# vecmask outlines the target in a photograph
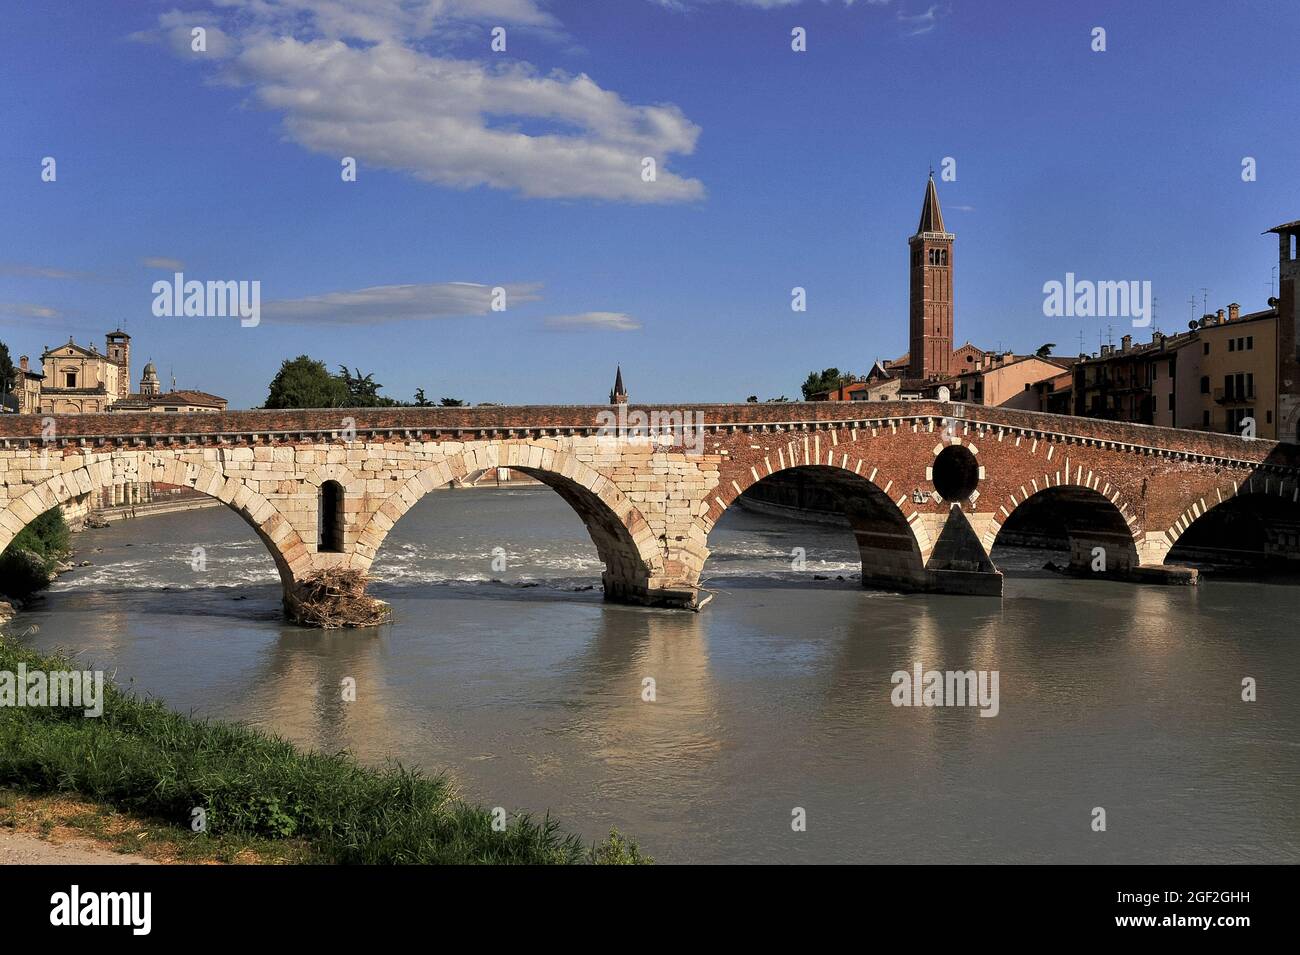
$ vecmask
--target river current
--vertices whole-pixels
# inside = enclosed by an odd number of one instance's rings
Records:
[[[66,574],[10,628],[33,647],[72,649],[134,689],[200,715],[247,722],[307,747],[349,750],[368,763],[395,761],[450,775],[467,797],[490,806],[546,812],[592,841],[617,826],[660,862],[1299,862],[1300,854],[1300,664],[1296,586],[1212,580],[1191,589],[1071,579],[1040,572],[1045,552],[1000,550],[994,556],[1008,576],[1003,599],[876,593],[858,587],[856,550],[848,529],[731,510],[715,530],[705,583],[715,598],[699,613],[623,607],[601,600],[599,559],[578,517],[547,487],[447,491],[426,496],[392,531],[374,566],[372,592],[392,604],[393,622],[375,630],[318,632],[284,624],[275,567],[253,531],[225,507],[127,521],[76,535],[77,559],[93,563]],[[978,706],[894,706],[894,673],[921,670],[997,672],[997,716],[985,717]],[[357,701],[344,703],[340,686],[348,676],[356,680]],[[1241,700],[1245,678],[1257,681],[1257,701]],[[1106,831],[1092,828],[1098,807],[1105,809]]]

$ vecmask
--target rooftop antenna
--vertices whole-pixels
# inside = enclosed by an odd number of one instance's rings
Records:
[[[1193,294],[1189,297],[1190,319],[1193,324],[1196,322],[1195,303],[1194,291]]]
[[[1202,287],[1201,291],[1203,292],[1203,310],[1202,314],[1208,314],[1208,293],[1209,289]]]

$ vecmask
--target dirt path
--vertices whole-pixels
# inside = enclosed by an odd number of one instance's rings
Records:
[[[158,864],[142,856],[120,853],[86,840],[70,839],[56,843],[25,833],[0,830],[0,865],[34,865],[57,864],[92,865],[153,865]]]

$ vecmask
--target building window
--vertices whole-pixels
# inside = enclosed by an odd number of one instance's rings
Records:
[[[1247,350],[1253,350],[1253,336],[1246,336],[1246,346]]]
[[[1235,349],[1236,340],[1229,338],[1228,341],[1228,351],[1232,353]]]
[[[69,389],[75,389],[77,386],[77,372],[73,371],[65,371],[65,387]]]
[[[343,530],[344,522],[343,505],[344,493],[342,485],[336,481],[331,480],[321,483],[318,501],[318,551],[323,552],[338,553],[343,551]]]
[[[1173,411],[1175,406],[1174,402],[1175,400],[1174,392],[1170,392],[1168,396],[1168,410]]]
[[[1272,424],[1273,420],[1272,411],[1268,410],[1266,413],[1266,424]]]
[[[1207,340],[1207,342],[1203,343],[1203,354],[1208,355],[1210,352],[1210,344]]]
[[[1253,380],[1253,373],[1246,373],[1246,391],[1244,397],[1253,398],[1255,395]]]
[[[1202,394],[1208,394],[1210,391],[1210,380],[1209,376],[1202,376],[1200,380],[1200,390]]]
[[[1209,428],[1211,423],[1210,418],[1210,410],[1203,410],[1203,427]]]

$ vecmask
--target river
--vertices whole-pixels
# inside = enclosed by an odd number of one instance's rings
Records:
[[[1295,586],[1218,581],[1187,589],[1071,579],[1041,573],[1044,552],[997,552],[1008,578],[1003,599],[872,593],[857,586],[855,545],[846,529],[730,510],[714,532],[706,585],[716,596],[700,614],[606,605],[600,596],[600,563],[579,519],[553,491],[536,488],[452,490],[428,495],[394,528],[375,563],[372,592],[393,605],[393,623],[373,631],[312,632],[281,621],[278,576],[260,540],[232,511],[216,508],[119,523],[76,536],[77,558],[93,564],[66,574],[10,628],[38,649],[73,649],[139,692],[159,696],[178,710],[249,723],[308,747],[349,750],[368,763],[399,762],[451,775],[465,796],[490,806],[546,811],[590,842],[617,826],[659,862],[1299,862],[1300,850],[1300,665]],[[977,706],[894,707],[891,674],[924,669],[998,671],[998,714],[985,718]],[[1257,703],[1240,699],[1247,676],[1259,682]],[[341,681],[356,679],[357,701],[342,702]],[[1093,831],[1094,807],[1105,809],[1106,831]],[[791,569],[794,548],[807,553],[803,571]],[[204,547],[205,569],[193,570],[194,547]],[[654,679],[654,702],[643,700],[646,678]]]

